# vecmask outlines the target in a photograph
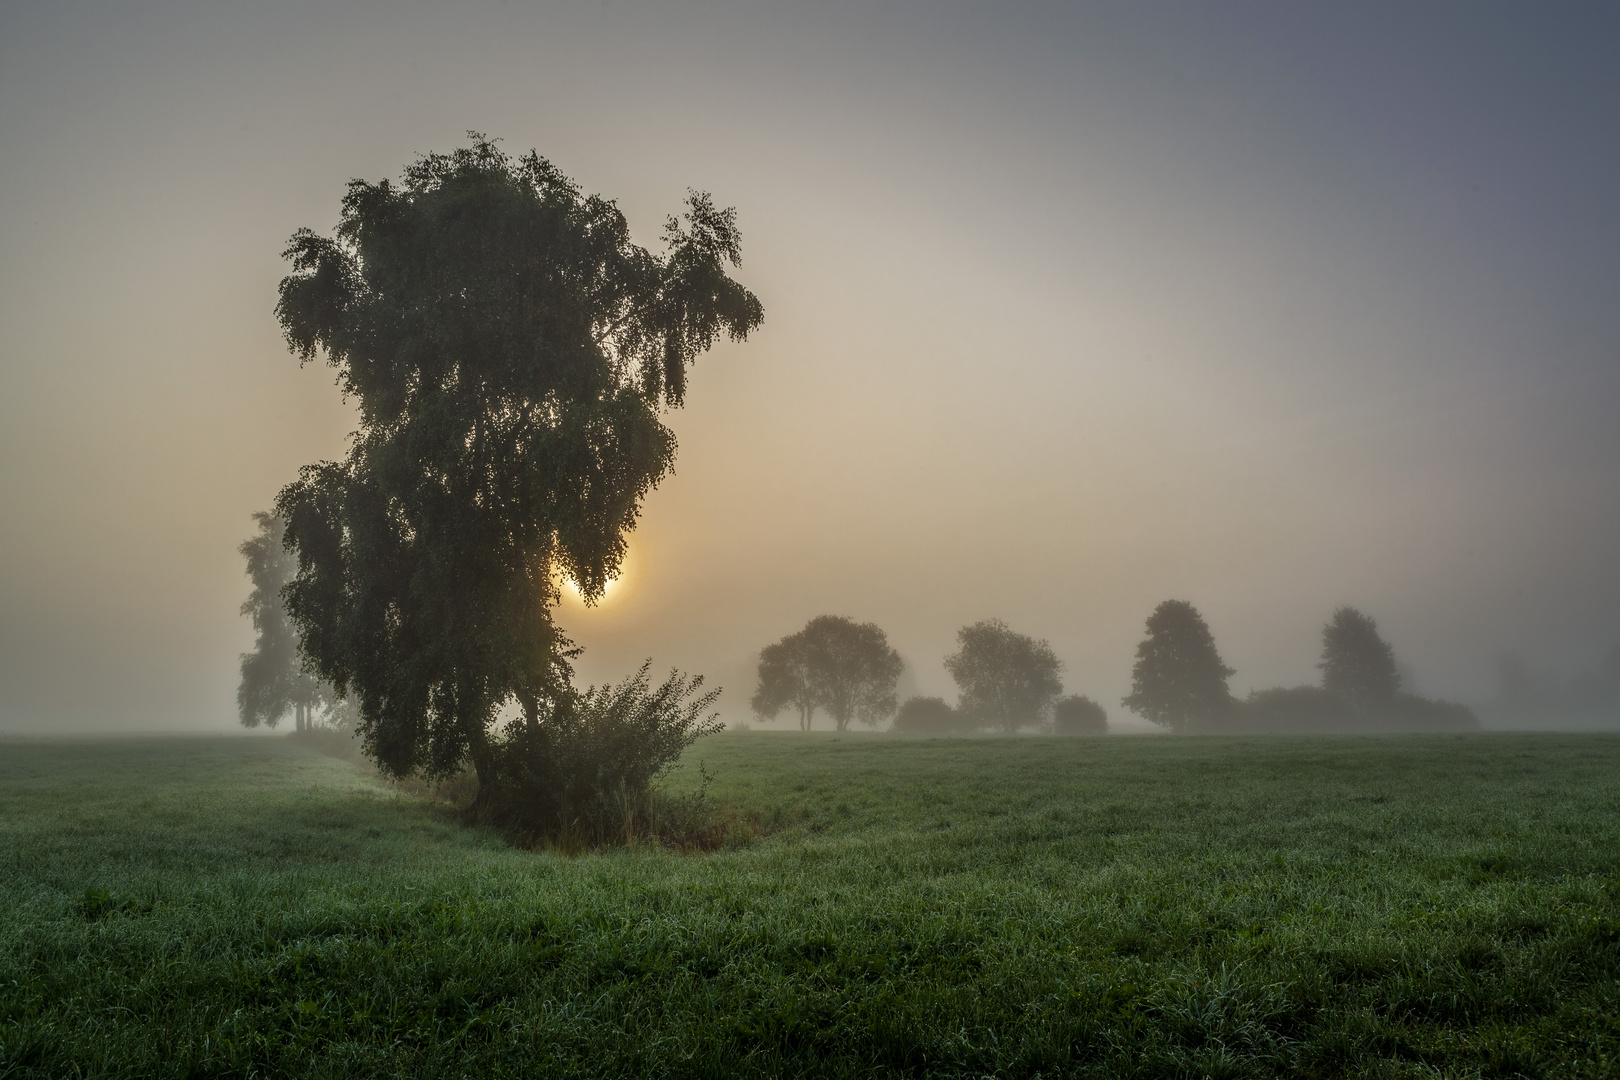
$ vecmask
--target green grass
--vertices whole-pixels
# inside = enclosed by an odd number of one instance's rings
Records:
[[[390,792],[354,766],[276,738],[0,743],[0,1076],[849,1076],[1616,1076],[1620,1066],[1620,738],[1592,735],[1193,739],[909,739],[748,733],[706,739],[696,752],[718,776],[711,793],[765,823],[768,835],[708,856],[628,849],[573,857],[517,851],[422,802]]]

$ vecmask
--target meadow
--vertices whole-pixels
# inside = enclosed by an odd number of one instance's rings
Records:
[[[426,799],[386,787],[363,768],[279,737],[0,742],[0,1077],[415,1076],[1601,1077],[1620,1073],[1620,736],[1553,734],[1259,738],[921,738],[752,732],[706,738],[669,784],[690,790],[699,758],[714,777],[709,793],[746,825],[719,851],[687,855],[646,845],[576,855],[519,850]]]

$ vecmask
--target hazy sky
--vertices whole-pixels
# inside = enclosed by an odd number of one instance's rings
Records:
[[[1589,664],[1620,635],[1620,8],[1579,5],[493,3],[7,3],[0,21],[0,730],[232,727],[237,655],[252,645],[238,542],[300,464],[341,454],[353,420],[324,367],[298,369],[272,316],[285,239],[299,226],[330,229],[347,179],[393,176],[418,153],[453,149],[472,128],[546,155],[587,189],[618,199],[645,244],[693,186],[739,209],[746,282],[767,307],[761,333],[701,358],[680,412],[678,472],[649,500],[624,579],[597,611],[566,603],[558,618],[587,648],[583,677],[618,676],[648,656],[719,680],[733,716],[747,707],[754,651],[823,612],[879,622],[908,661],[907,688],[951,695],[941,662],[961,624],[995,615],[1054,644],[1070,687],[1118,707],[1145,615],[1166,597],[1198,604],[1236,674],[1233,690],[1314,681],[1321,623],[1342,602],[1373,615],[1427,692],[1479,699],[1502,649],[1564,667]]]

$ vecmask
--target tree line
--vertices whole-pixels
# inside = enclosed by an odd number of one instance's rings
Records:
[[[1046,641],[1015,632],[997,618],[977,622],[958,631],[958,649],[943,661],[959,692],[954,706],[940,698],[916,696],[900,704],[895,690],[904,665],[879,626],[838,616],[821,616],[761,651],[752,711],[763,720],[792,709],[802,730],[811,730],[817,710],[825,711],[840,732],[856,721],[873,727],[892,718],[895,731],[944,734],[991,730],[1010,734],[1029,728],[1064,734],[1101,733],[1107,729],[1107,710],[1085,695],[1062,696],[1062,664]],[[1339,607],[1323,628],[1319,685],[1269,688],[1236,699],[1227,683],[1235,671],[1222,660],[1206,621],[1191,603],[1170,599],[1151,613],[1132,668],[1132,689],[1121,704],[1172,733],[1451,730],[1477,729],[1479,721],[1466,706],[1405,693],[1392,647],[1380,636],[1375,621],[1352,607]]]

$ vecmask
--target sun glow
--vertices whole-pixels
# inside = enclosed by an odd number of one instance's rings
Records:
[[[590,606],[599,608],[610,604],[622,590],[622,581],[623,575],[621,570],[621,574],[607,579],[601,594],[592,605],[587,605],[579,586],[567,575],[561,575],[561,594],[564,600],[572,605],[583,607]]]

